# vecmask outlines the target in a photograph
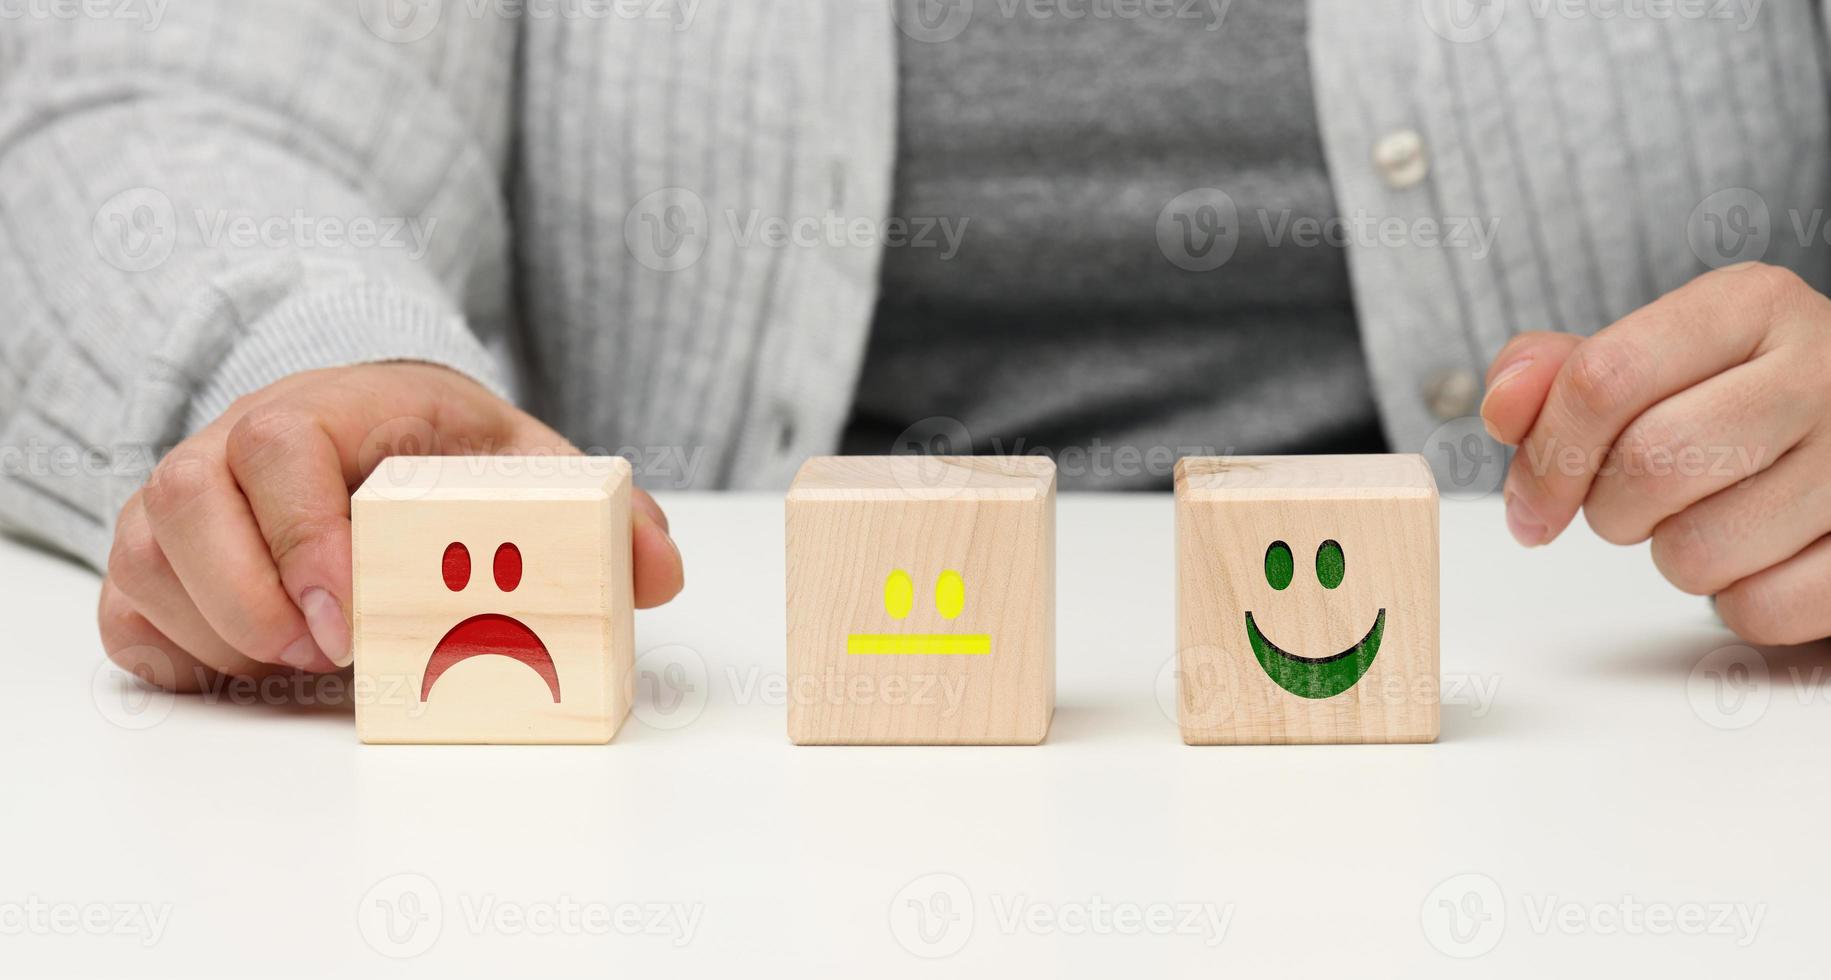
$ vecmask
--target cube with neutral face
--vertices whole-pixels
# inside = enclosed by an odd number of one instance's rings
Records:
[[[1037,744],[1045,737],[1054,708],[1054,463],[1042,457],[816,457],[802,466],[787,499],[787,613],[790,738],[798,744]]]
[[[353,616],[358,736],[365,742],[424,743],[604,743],[613,738],[633,699],[633,633],[629,462],[619,457],[396,457],[384,460],[353,497],[354,606]]]
[[[1421,455],[1184,458],[1175,470],[1180,720],[1183,741],[1193,744],[1431,742],[1439,733],[1439,610],[1438,499],[1432,472]]]

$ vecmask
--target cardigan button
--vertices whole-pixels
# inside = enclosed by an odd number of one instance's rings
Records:
[[[1425,380],[1422,390],[1422,396],[1431,415],[1441,423],[1472,415],[1478,407],[1481,386],[1473,371],[1465,369],[1454,369],[1437,372]]]
[[[1425,179],[1429,171],[1429,162],[1422,136],[1415,130],[1407,128],[1388,133],[1375,144],[1373,155],[1374,163],[1390,188],[1400,190],[1415,187]]]

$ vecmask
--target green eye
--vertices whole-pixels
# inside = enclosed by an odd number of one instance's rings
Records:
[[[1266,552],[1264,560],[1265,573],[1268,584],[1276,590],[1282,590],[1289,586],[1294,576],[1294,561],[1292,551],[1286,543],[1280,540],[1273,542]]]
[[[1318,550],[1316,558],[1316,569],[1318,578],[1323,586],[1328,589],[1334,589],[1340,585],[1345,575],[1345,557],[1341,545],[1332,539],[1322,543]]]

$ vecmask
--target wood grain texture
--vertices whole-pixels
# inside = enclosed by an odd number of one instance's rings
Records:
[[[1045,738],[1054,709],[1054,559],[1055,466],[1042,457],[937,457],[816,457],[803,466],[787,498],[787,652],[790,683],[788,731],[796,744],[1038,744]]]
[[[1353,456],[1188,458],[1175,471],[1180,728],[1188,744],[1434,742],[1439,732],[1439,602],[1438,497],[1428,464],[1419,456]],[[1255,654],[1246,621],[1249,612],[1265,639],[1291,654],[1320,660],[1355,648],[1382,621],[1377,652],[1357,683],[1333,697],[1299,697],[1277,683]],[[1267,576],[1266,555],[1275,542],[1284,542],[1293,560],[1287,586],[1277,589]],[[1318,554],[1330,540],[1339,544],[1344,573],[1332,589],[1319,572]],[[1274,658],[1272,662],[1296,672],[1311,669]]]
[[[631,467],[619,457],[394,457],[377,468],[352,499],[354,559],[354,642],[359,738],[372,743],[602,743],[611,740],[633,702],[633,606],[630,529]],[[551,659],[550,670],[531,662],[538,654],[507,655],[524,636],[532,636]]]

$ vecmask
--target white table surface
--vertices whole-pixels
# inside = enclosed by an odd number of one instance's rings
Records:
[[[1430,746],[1185,747],[1176,736],[1167,665],[1173,650],[1172,508],[1168,496],[1063,497],[1058,510],[1058,710],[1046,745],[1032,748],[796,748],[785,739],[781,500],[770,495],[664,497],[688,562],[688,591],[667,609],[638,614],[639,708],[612,745],[600,747],[400,747],[358,745],[350,710],[147,696],[104,662],[92,625],[96,579],[73,565],[0,540],[0,608],[7,675],[1,683],[0,976],[505,976],[1142,976],[1594,974],[1791,976],[1823,973],[1831,884],[1824,829],[1831,812],[1831,657],[1823,650],[1712,653],[1734,642],[1702,601],[1665,587],[1643,549],[1612,549],[1579,528],[1549,549],[1529,554],[1510,543],[1493,501],[1443,505],[1443,739]]]

